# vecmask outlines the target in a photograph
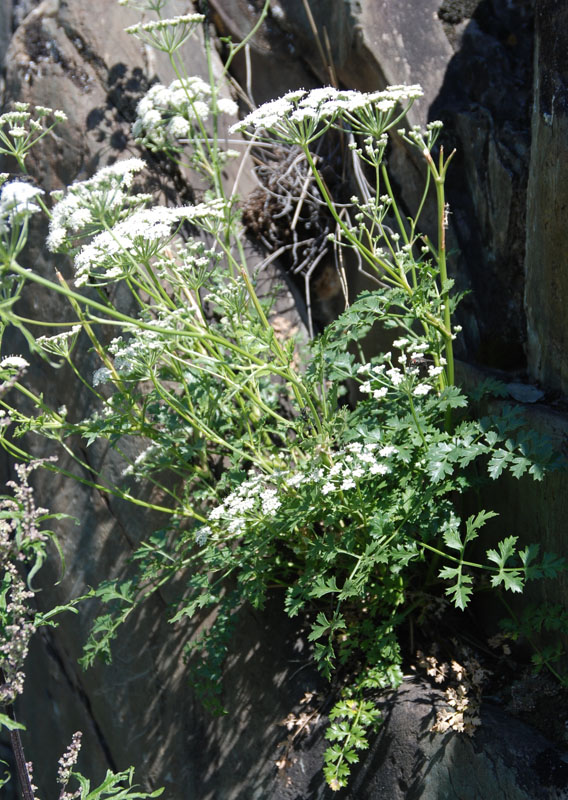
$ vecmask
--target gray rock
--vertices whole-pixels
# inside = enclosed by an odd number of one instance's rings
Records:
[[[510,396],[518,402],[525,403],[534,403],[543,399],[545,395],[543,391],[532,385],[514,382],[516,383],[509,383],[505,386],[509,392]]]
[[[6,52],[12,36],[13,4],[12,0],[8,0],[0,5],[0,68],[4,67]]]
[[[434,734],[430,732],[437,710],[444,706],[443,695],[424,684],[412,681],[404,684],[386,705],[384,723],[346,797],[350,800],[372,800],[387,797],[391,800],[483,800],[494,798],[501,800],[557,800],[568,797],[568,754],[553,747],[546,739],[529,727],[496,708],[482,707],[480,726],[472,737],[459,733]]]
[[[568,286],[566,279],[568,260],[566,245],[566,210],[568,202],[568,168],[564,155],[568,138],[568,81],[563,54],[566,48],[568,9],[565,5],[542,0],[537,4],[534,97],[532,124],[532,139],[527,211],[527,237],[525,301],[528,327],[528,353],[530,374],[544,384],[565,394],[568,390],[568,331],[566,309]]]
[[[484,704],[481,709],[481,725],[472,736],[451,731],[443,734],[431,732],[437,712],[447,707],[443,693],[422,680],[406,680],[397,691],[379,703],[384,718],[378,732],[371,740],[369,750],[361,752],[361,762],[353,768],[349,787],[337,793],[331,792],[321,781],[320,768],[325,742],[323,738],[326,719],[320,720],[308,737],[289,753],[290,765],[279,778],[280,782],[268,797],[274,800],[329,800],[333,797],[343,800],[483,800],[563,800],[568,797],[568,751],[557,748],[532,728],[495,706]]]

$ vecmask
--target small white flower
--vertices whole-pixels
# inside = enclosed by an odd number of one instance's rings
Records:
[[[356,485],[354,480],[350,477],[344,480],[341,485],[341,489],[344,490],[348,490],[355,487]]]
[[[374,390],[372,394],[373,394],[373,399],[380,399],[384,397],[388,394],[388,388],[386,387],[382,387]]]
[[[232,99],[228,98],[220,98],[217,103],[217,106],[220,112],[226,114],[230,116],[236,116],[238,112],[238,105]]]
[[[379,454],[381,457],[385,457],[385,458],[395,454],[399,452],[398,451],[397,448],[391,445],[387,445],[385,446],[379,450]]]
[[[273,489],[267,489],[260,495],[262,506],[262,512],[265,514],[272,514],[281,506],[281,502],[276,497],[277,492]]]
[[[322,494],[326,495],[331,492],[336,491],[336,487],[333,483],[328,481],[322,487]]]
[[[4,185],[0,193],[0,214],[7,214],[11,217],[15,217],[25,213],[35,213],[41,209],[33,200],[44,193],[42,190],[24,181],[13,181]]]
[[[213,509],[209,514],[209,520],[217,520],[223,517],[225,513],[225,508],[223,504],[220,505]]]
[[[397,368],[390,368],[392,369],[386,370],[385,375],[390,379],[392,383],[396,386],[400,385],[404,379],[403,373]]]
[[[380,463],[376,463],[371,465],[370,470],[372,474],[378,474],[382,475],[386,474],[391,471],[388,466],[384,464]]]
[[[422,383],[424,384],[418,384],[413,390],[412,394],[418,397],[427,395],[432,389],[431,385]]]
[[[93,388],[100,384],[108,382],[112,376],[111,370],[106,367],[101,367],[94,372],[92,380]]]
[[[361,384],[360,389],[361,393],[370,393],[371,391],[371,385],[370,381],[368,381]]]
[[[297,486],[306,480],[306,476],[304,473],[298,472],[287,480],[288,486],[295,487]]]
[[[18,370],[22,370],[30,366],[27,360],[19,356],[12,355],[4,358],[0,362],[0,368],[5,369],[13,368]]]
[[[359,442],[355,442],[348,444],[346,449],[353,453],[359,453],[363,450],[363,445]]]

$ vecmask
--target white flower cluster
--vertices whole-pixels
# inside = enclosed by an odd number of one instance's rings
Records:
[[[311,475],[321,482],[321,491],[323,495],[340,491],[347,491],[357,487],[360,481],[370,476],[385,475],[391,471],[390,465],[385,460],[397,454],[397,449],[390,445],[381,445],[372,442],[368,443],[354,442],[347,445],[345,449],[334,454],[334,464],[328,467],[323,465]]]
[[[108,230],[96,235],[90,243],[82,248],[75,257],[75,285],[79,286],[87,284],[102,285],[119,279],[137,269],[159,253],[172,238],[183,221],[196,221],[205,218],[208,226],[212,217],[218,219],[222,214],[222,209],[218,202],[171,208],[159,206],[148,209],[144,208],[137,210]]]
[[[42,190],[24,181],[12,181],[3,185],[0,191],[0,235],[6,234],[16,225],[21,225],[31,215],[41,210],[34,200],[43,194]]]
[[[186,308],[179,308],[162,312],[158,318],[149,320],[153,329],[136,327],[126,341],[121,335],[112,340],[108,348],[108,353],[113,359],[113,367],[119,378],[139,381],[151,378],[151,373],[162,358],[166,359],[175,354],[178,331],[181,336],[188,323],[193,321],[192,311]],[[93,387],[111,380],[112,374],[108,367],[104,366],[95,371],[93,378]]]
[[[26,157],[33,145],[57,124],[67,120],[66,115],[60,111],[54,111],[50,108],[42,106],[35,107],[35,116],[30,110],[30,104],[20,102],[14,104],[13,110],[0,115],[0,153],[14,157],[22,169]]]
[[[402,129],[398,130],[399,135],[408,142],[417,146],[424,152],[431,150],[437,139],[443,127],[443,123],[437,119],[428,123],[424,129],[417,125],[411,127],[410,130]]]
[[[28,361],[22,357],[13,355],[2,358],[0,362],[0,369],[14,369],[20,371],[25,369],[30,366]]]
[[[391,472],[390,460],[398,454],[396,446],[374,442],[351,442],[343,450],[333,452],[333,464],[322,463],[309,471],[287,471],[277,472],[268,477],[253,474],[208,515],[208,525],[200,528],[196,534],[196,541],[202,545],[214,529],[221,528],[231,534],[242,534],[250,522],[257,522],[272,517],[283,504],[287,496],[294,494],[300,485],[315,487],[323,496],[339,492],[346,492],[357,487],[364,481],[377,476],[383,476]]]
[[[428,362],[424,355],[429,347],[427,343],[414,341],[404,337],[393,342],[393,346],[400,350],[401,354],[397,359],[398,366],[393,366],[391,353],[384,354],[382,364],[374,365],[367,363],[360,365],[357,371],[361,378],[360,391],[364,394],[369,394],[375,399],[380,399],[386,396],[391,389],[407,392],[416,397],[424,397],[437,387],[437,380],[443,372],[446,361],[443,357],[438,358],[438,364]]]
[[[148,197],[144,195],[131,196],[128,192],[135,174],[144,169],[146,165],[142,159],[133,158],[119,161],[112,165],[102,168],[90,179],[73,183],[68,188],[65,196],[58,191],[51,194],[58,201],[52,210],[47,246],[52,251],[57,251],[73,236],[82,237],[95,233],[104,228],[104,224],[112,224],[127,211],[148,201]]]
[[[323,87],[309,91],[303,90],[291,91],[278,99],[264,104],[231,127],[231,132],[252,132],[256,137],[266,131],[287,142],[305,146],[321,135],[339,118],[346,120],[355,132],[380,137],[393,122],[391,118],[400,103],[410,104],[414,99],[422,95],[422,87],[415,86],[392,86],[383,91],[373,92],[361,92],[354,90],[339,90],[332,87]]]
[[[159,50],[172,54],[194,33],[198,25],[204,22],[205,18],[203,14],[193,13],[145,23],[139,23],[125,29],[127,33],[134,35],[142,41]]]
[[[236,490],[229,494],[222,503],[211,511],[209,515],[209,521],[217,525],[221,524],[231,534],[236,534],[244,531],[247,523],[247,514],[256,517],[272,517],[282,504],[277,495],[277,491],[274,487],[265,485],[265,477],[251,474],[248,480],[244,481]],[[200,534],[203,535],[203,527]]]
[[[186,241],[176,243],[176,247],[170,250],[166,256],[156,261],[154,267],[158,278],[172,286],[196,291],[205,283],[213,265],[217,265],[223,256],[216,250],[207,247],[203,241],[191,238]]]
[[[122,476],[143,476],[144,471],[143,467],[148,465],[155,456],[159,456],[163,449],[161,445],[155,442],[152,442],[142,451],[138,454],[132,464],[131,464],[122,471]]]
[[[8,134],[15,139],[19,139],[41,133],[45,131],[42,121],[51,115],[55,123],[60,123],[66,121],[67,117],[64,112],[51,109],[51,108],[43,106],[35,106],[34,110],[36,118],[32,116],[29,103],[18,102],[14,104],[13,110],[0,115],[0,128],[8,127]]]
[[[199,135],[199,124],[203,125],[211,114],[211,105],[212,91],[211,86],[199,77],[196,76],[175,80],[167,87],[161,84],[154,84],[137,105],[137,117],[132,129],[135,140],[154,151],[173,147],[179,149],[178,140],[192,138],[196,130]],[[235,116],[239,110],[237,104],[229,98],[219,98],[216,103],[220,112]]]
[[[68,330],[52,336],[41,336],[36,339],[36,344],[44,350],[45,352],[60,356],[67,357],[75,342],[77,334],[81,331],[81,325],[74,325]]]

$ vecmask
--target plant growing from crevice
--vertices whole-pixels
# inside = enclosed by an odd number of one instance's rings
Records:
[[[185,74],[181,47],[204,19],[196,14],[162,19],[163,1],[136,3],[159,18],[128,29],[135,36],[169,54],[177,79],[168,86],[155,85],[140,102],[134,130],[138,143],[197,170],[208,185],[200,204],[161,207],[132,187],[146,166],[140,157],[117,162],[48,200],[26,182],[6,181],[0,193],[0,248],[4,301],[0,309],[3,334],[14,325],[25,335],[33,357],[66,364],[91,399],[92,409],[86,417],[73,408],[55,408],[21,379],[22,355],[0,361],[2,375],[37,411],[30,415],[18,403],[0,399],[12,423],[0,430],[3,445],[14,458],[27,458],[24,436],[43,435],[78,465],[64,474],[164,516],[164,527],[144,540],[135,554],[133,577],[106,580],[90,594],[113,606],[95,622],[82,663],[88,667],[98,655],[108,660],[124,619],[169,580],[185,586],[170,619],[178,623],[207,608],[217,609],[217,623],[187,648],[191,675],[212,709],[222,707],[222,666],[236,612],[247,602],[260,609],[270,592],[280,592],[288,615],[310,615],[313,658],[325,678],[341,675],[342,691],[330,714],[325,776],[332,789],[341,789],[379,719],[375,694],[402,681],[399,627],[416,611],[415,590],[444,593],[458,609],[466,609],[474,592],[497,587],[519,593],[528,580],[557,575],[564,560],[520,544],[514,534],[479,546],[492,511],[481,510],[461,520],[455,499],[473,483],[472,466],[496,480],[504,471],[538,480],[557,463],[551,451],[525,432],[522,420],[507,406],[491,418],[473,417],[468,398],[455,384],[452,317],[457,301],[447,267],[445,177],[451,159],[438,144],[440,125],[400,129],[421,87],[396,86],[368,94],[331,87],[294,91],[255,110],[231,127],[231,146],[247,152],[256,145],[296,147],[312,181],[311,196],[332,220],[328,242],[339,255],[347,251],[378,287],[346,302],[345,311],[309,344],[309,357],[301,366],[295,341],[279,336],[271,322],[274,298],[259,296],[255,271],[247,264],[237,191],[242,164],[230,189],[224,181],[226,115],[238,111],[222,84],[234,56],[248,41],[228,45],[228,60],[217,80],[207,37],[209,85]],[[74,280],[49,280],[23,265],[29,217],[42,211],[50,218],[49,249],[73,258]],[[405,212],[392,184],[386,152],[392,135],[417,151],[424,165],[424,191],[416,209]],[[313,145],[329,133],[342,138],[352,161],[353,193],[348,203],[336,201],[319,168]],[[25,284],[67,300],[73,320],[65,322],[25,319],[18,306]],[[75,443],[78,437],[87,445],[106,439],[123,462],[123,483],[108,485]],[[368,339],[381,326],[391,332],[391,351],[370,356]],[[419,230],[422,211],[431,200],[436,208],[437,227],[431,238]],[[99,361],[94,375],[83,372],[86,347]],[[31,331],[36,324],[56,326],[57,334],[36,338]],[[346,384],[357,387],[359,402],[346,403]],[[134,458],[128,440],[146,442]],[[112,302],[118,284],[121,304]]]

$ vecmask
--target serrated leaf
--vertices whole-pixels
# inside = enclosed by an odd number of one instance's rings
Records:
[[[308,637],[309,641],[314,641],[332,631],[332,624],[323,612],[320,612],[316,618],[316,622],[312,625],[312,629]]]
[[[447,387],[442,391],[437,399],[437,404],[440,411],[445,412],[447,409],[464,408],[468,406],[468,399],[460,390],[457,386],[451,386]]]
[[[489,510],[481,510],[477,515],[469,517],[466,522],[466,532],[464,540],[464,544],[471,541],[479,536],[477,532],[490,519],[499,516],[497,512]]]
[[[535,480],[540,481],[544,478],[545,472],[546,471],[544,465],[537,463],[533,463],[529,469],[529,473]]]
[[[518,537],[514,536],[510,536],[498,543],[498,551],[492,549],[487,551],[487,559],[497,564],[500,568],[504,568],[507,561],[516,552],[515,547]]]
[[[441,579],[451,580],[459,575],[461,568],[459,567],[453,568],[455,567],[446,566],[441,569],[438,574],[438,577],[443,578]]]
[[[505,589],[514,593],[522,593],[524,588],[524,579],[520,570],[500,570],[500,572],[491,578],[491,586],[496,587],[502,583]]]
[[[567,570],[567,564],[566,559],[553,553],[545,552],[543,555],[541,563],[538,565],[543,578],[554,578],[561,572]]]
[[[312,597],[319,598],[331,593],[339,593],[340,590],[337,584],[335,576],[327,579],[320,577],[316,580],[314,585],[309,590],[309,595]]]
[[[453,465],[446,460],[442,460],[438,458],[433,459],[428,461],[427,469],[430,476],[435,483],[439,482],[445,478],[451,476],[453,472]]]
[[[511,458],[511,453],[501,448],[494,453],[491,457],[488,464],[488,474],[493,479],[497,479],[502,474],[503,470]]]
[[[518,456],[514,458],[513,464],[510,468],[510,472],[515,478],[520,479],[527,469],[531,464],[530,460],[522,456]]]
[[[451,517],[442,531],[443,540],[447,547],[461,551],[463,547],[461,536],[459,529],[460,521],[458,517],[452,512]]]
[[[463,574],[461,566],[456,568],[448,567],[443,568],[439,573],[439,577],[449,580],[456,578],[456,583],[446,588],[445,593],[449,596],[456,607],[464,611],[473,592],[472,586],[473,582],[472,578],[468,574]]]

